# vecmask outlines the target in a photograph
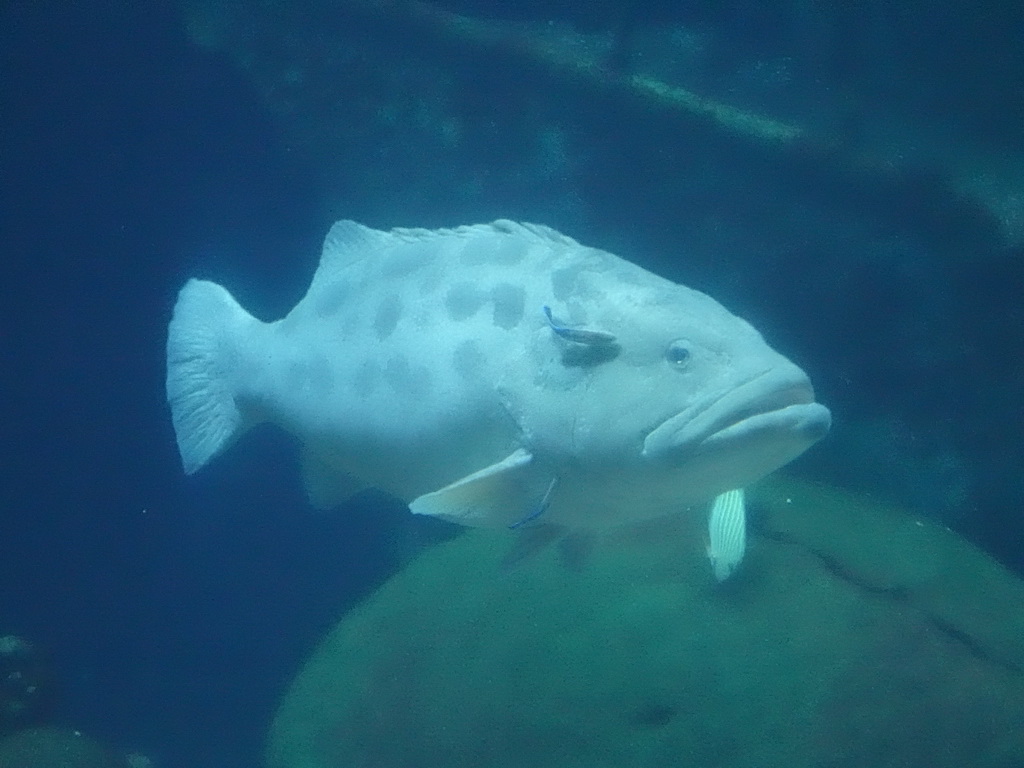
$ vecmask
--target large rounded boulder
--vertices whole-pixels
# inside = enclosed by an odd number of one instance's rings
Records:
[[[404,768],[435,765],[474,768],[667,766],[865,768],[1009,768],[1024,762],[1024,585],[990,558],[939,525],[825,488],[778,480],[749,494],[753,527],[747,558],[733,579],[718,585],[704,556],[701,514],[599,542],[582,569],[565,568],[555,548],[511,570],[502,567],[512,545],[509,534],[473,531],[425,553],[341,621],[309,659],[286,695],[271,729],[267,760],[271,768]]]

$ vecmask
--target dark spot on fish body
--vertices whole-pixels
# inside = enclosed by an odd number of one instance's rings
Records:
[[[581,264],[574,264],[574,265],[554,270],[551,275],[551,284],[553,296],[560,301],[566,301],[571,298],[575,294],[580,276],[585,266]]]
[[[402,304],[400,298],[393,294],[385,297],[378,306],[373,324],[378,340],[383,340],[387,338],[393,333],[402,314]]]
[[[475,314],[487,300],[487,295],[473,283],[461,282],[452,286],[447,292],[445,298],[445,305],[450,319],[457,321],[465,320]]]
[[[525,292],[522,287],[508,283],[500,283],[492,289],[491,294],[493,302],[493,324],[505,330],[510,330],[516,327],[522,320],[525,310]]]
[[[479,379],[482,374],[486,359],[477,342],[469,339],[460,343],[454,351],[452,363],[455,370],[460,376],[466,379]]]
[[[408,396],[420,396],[428,392],[430,388],[429,372],[424,368],[420,366],[413,367],[404,355],[395,355],[386,361],[383,373],[386,381],[396,393]]]
[[[562,350],[561,357],[562,364],[568,367],[583,368],[593,367],[610,362],[619,356],[621,349],[619,344],[613,342],[597,346],[591,346],[579,344],[567,346]]]
[[[323,290],[315,305],[315,311],[318,316],[323,317],[332,317],[344,305],[353,293],[353,288],[352,284],[346,281],[340,281],[331,285],[327,288]]]

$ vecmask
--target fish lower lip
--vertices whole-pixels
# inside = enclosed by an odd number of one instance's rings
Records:
[[[698,450],[710,449],[733,441],[771,432],[786,433],[805,441],[809,444],[815,442],[825,436],[831,427],[831,415],[827,408],[813,401],[804,403],[797,403],[747,417],[713,433],[699,442]]]
[[[716,430],[705,437],[704,442],[713,438],[725,432],[733,431],[741,425],[749,423],[759,419],[764,419],[787,409],[809,404],[814,402],[813,392],[808,384],[801,383],[779,390],[741,410],[734,412],[727,418],[716,424]]]
[[[706,399],[668,419],[649,433],[644,442],[644,456],[651,456],[706,448],[751,434],[777,430],[805,433],[812,443],[828,431],[830,420],[827,408],[814,402],[813,390],[805,374],[795,366],[764,371],[724,393]]]

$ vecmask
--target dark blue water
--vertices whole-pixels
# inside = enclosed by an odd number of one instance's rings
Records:
[[[257,765],[268,720],[285,685],[323,630],[399,565],[405,513],[380,498],[364,496],[336,515],[311,514],[295,468],[294,446],[277,433],[258,433],[197,478],[183,478],[163,397],[165,327],[178,288],[187,277],[202,276],[231,285],[241,302],[265,317],[279,316],[302,294],[328,223],[315,161],[298,151],[262,106],[252,85],[226,59],[188,44],[174,9],[156,4],[43,4],[9,3],[0,10],[0,354],[2,459],[0,463],[0,633],[24,634],[53,653],[62,684],[58,720],[124,749],[139,749],[167,767]],[[734,274],[697,262],[703,288],[746,313],[812,372],[840,421],[847,412],[897,412],[911,439],[939,434],[965,458],[969,497],[957,525],[1012,567],[1024,570],[1016,459],[1020,456],[1022,320],[1019,295],[1024,276],[1020,250],[996,250],[970,227],[966,242],[986,259],[928,262],[929,237],[916,237],[892,256],[843,261],[810,247]],[[658,191],[676,165],[652,162],[646,147],[660,135],[654,116],[642,146],[631,147],[615,124],[595,125],[590,148],[608,153],[602,174],[580,179],[606,238],[627,232],[653,208],[693,215],[742,215],[766,231],[783,226],[736,184],[735,196],[665,201]],[[772,20],[696,2],[677,20],[727,28],[743,45],[783,45],[795,32],[764,39]],[[609,4],[548,9],[586,29],[629,26],[630,15]],[[971,127],[1003,143],[1013,138],[1021,107],[1016,103]],[[984,95],[962,86],[954,93],[965,108],[976,98],[981,112],[1007,96],[980,74]],[[443,204],[421,199],[415,220],[391,220],[394,225],[459,224],[460,220],[424,221],[418,215],[459,216]],[[359,188],[340,182],[332,204],[356,216],[366,205]],[[957,20],[941,18],[919,60],[940,66],[942,29]],[[669,248],[674,231],[622,234],[622,241]],[[506,189],[490,201],[502,216],[531,208]],[[850,202],[837,196],[789,226],[813,227],[829,206]],[[929,222],[928,213],[910,205],[892,218]],[[855,57],[832,62],[836,78],[862,63]],[[841,458],[821,459],[832,478],[844,477]],[[922,90],[937,88],[934,67],[922,67]],[[918,317],[917,337],[892,334]],[[851,456],[849,476],[886,469],[865,469]]]
[[[349,515],[311,516],[296,478],[286,444],[256,436],[248,452],[194,483],[183,482],[163,395],[163,348],[168,314],[181,281],[198,272],[223,281],[244,272],[252,300],[271,314],[295,299],[309,267],[293,254],[312,259],[322,232],[303,169],[289,160],[276,134],[232,69],[184,44],[171,9],[129,4],[55,7],[29,3],[4,9],[2,25],[2,232],[4,271],[2,282],[3,453],[0,507],[0,633],[20,633],[54,653],[62,683],[60,721],[119,746],[151,753],[161,765],[255,765],[274,701],[305,651],[340,612],[379,579],[392,562],[382,540],[388,527],[376,510],[356,507]]]

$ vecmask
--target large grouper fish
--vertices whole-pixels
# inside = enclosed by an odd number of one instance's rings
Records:
[[[326,238],[319,266],[303,299],[280,321],[263,323],[244,310],[222,286],[194,279],[183,287],[174,310],[167,347],[167,394],[185,473],[195,473],[256,423],[272,422],[299,438],[306,486],[313,504],[329,508],[362,488],[377,487],[407,502],[413,511],[476,527],[601,531],[677,513],[755,481],[792,460],[828,432],[831,413],[815,401],[811,382],[801,369],[768,346],[756,329],[701,292],[671,282],[611,254],[584,245],[547,227],[503,221],[451,229],[378,231],[348,220],[335,223]]]

